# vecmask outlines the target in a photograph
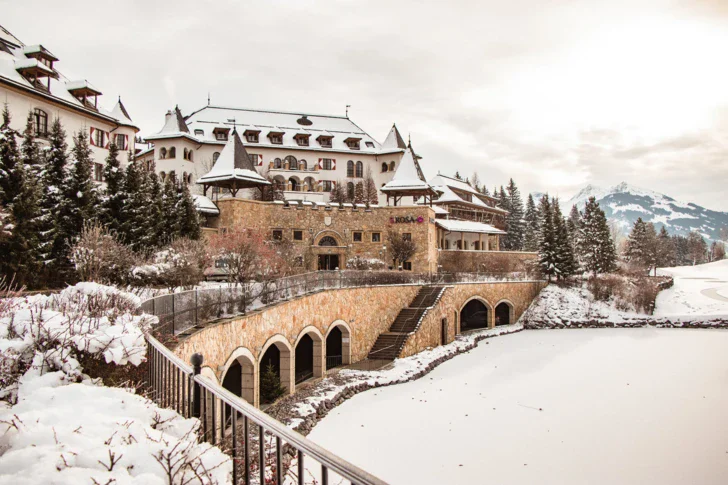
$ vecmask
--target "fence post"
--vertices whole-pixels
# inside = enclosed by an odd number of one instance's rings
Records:
[[[172,333],[174,336],[176,329],[176,323],[175,304],[175,293],[172,293],[172,314],[173,326]]]
[[[192,413],[192,417],[200,418],[200,408],[201,392],[200,385],[194,380],[194,376],[201,374],[201,366],[204,360],[202,354],[196,353],[191,356],[190,361],[193,366],[193,394]]]
[[[199,325],[198,312],[198,307],[199,309],[198,302],[198,289],[195,289],[195,326]]]

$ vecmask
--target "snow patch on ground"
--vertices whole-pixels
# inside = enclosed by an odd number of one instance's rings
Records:
[[[710,292],[704,293],[704,290],[715,289],[719,296],[728,297],[728,259],[701,265],[658,269],[658,274],[673,276],[674,284],[672,288],[662,291],[658,296],[656,302],[655,316],[693,315],[700,316],[728,316],[728,302],[710,296]]]

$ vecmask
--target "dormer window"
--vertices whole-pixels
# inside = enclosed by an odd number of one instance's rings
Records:
[[[50,78],[58,79],[58,74],[49,67],[39,60],[34,58],[30,58],[20,61],[16,61],[15,68],[23,77],[37,89],[41,89],[46,91],[50,91]]]
[[[195,129],[194,132],[195,136],[204,136],[204,130],[200,129]]]
[[[81,81],[74,81],[66,83],[66,88],[70,94],[71,94],[87,108],[97,110],[98,98],[102,93],[91,86],[85,79]]]
[[[268,137],[270,141],[271,144],[276,144],[280,145],[284,142],[282,142],[284,132],[276,131],[272,131],[268,133]]]
[[[216,140],[221,141],[227,141],[228,139],[228,134],[230,130],[229,128],[219,127],[217,127],[213,129],[213,134]]]
[[[259,137],[260,131],[258,130],[246,130],[244,133],[245,138],[248,143],[259,143]]]
[[[333,136],[321,135],[319,135],[316,139],[321,147],[326,148],[332,148],[332,144]]]
[[[365,143],[366,147],[370,148],[374,148],[374,143],[370,141],[366,141]]]
[[[298,146],[309,146],[309,139],[310,135],[308,134],[296,134],[294,137],[295,141],[297,142]]]
[[[350,149],[355,150],[359,150],[360,148],[360,144],[361,138],[356,138],[350,137],[344,140],[345,143]]]
[[[26,46],[23,48],[23,52],[28,58],[37,59],[41,63],[48,67],[49,69],[53,70],[53,63],[59,59],[56,57],[41,45],[34,45],[32,46]]]

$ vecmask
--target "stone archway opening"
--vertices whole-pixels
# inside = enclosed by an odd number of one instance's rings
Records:
[[[495,325],[498,326],[508,325],[512,323],[512,306],[507,302],[500,302],[496,307],[494,311],[495,317]]]
[[[222,380],[222,387],[234,394],[241,397],[251,405],[255,405],[255,374],[253,362],[248,357],[241,356],[234,360],[227,369]],[[224,409],[224,418],[227,427],[231,424],[231,410],[229,406],[225,404]]]
[[[472,299],[462,309],[460,313],[460,332],[470,330],[484,328],[488,328],[488,309],[485,303],[478,299]]]
[[[260,361],[259,368],[259,399],[261,404],[269,404],[282,395],[280,392],[281,387],[283,391],[283,394],[291,392],[293,387],[290,374],[291,358],[291,351],[286,346],[279,342],[275,342],[267,348]],[[280,388],[275,385],[280,384]]]
[[[300,337],[295,349],[295,383],[298,384],[313,378],[323,376],[322,354],[323,348],[323,342],[320,336],[313,332],[307,332]]]
[[[326,368],[327,370],[351,363],[351,350],[350,333],[349,329],[342,325],[335,325],[330,330],[326,340]]]

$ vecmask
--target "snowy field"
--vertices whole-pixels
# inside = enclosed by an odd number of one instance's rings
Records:
[[[361,393],[330,412],[308,437],[392,484],[494,483],[499,484],[572,484],[595,483],[726,484],[728,479],[728,330],[657,329],[651,327],[634,329],[587,329],[526,331],[481,342],[477,348],[443,364],[418,381]]]
[[[660,269],[659,274],[673,276],[675,284],[672,288],[661,292],[657,297],[655,315],[660,316],[687,315],[728,315],[728,259],[708,264]]]

